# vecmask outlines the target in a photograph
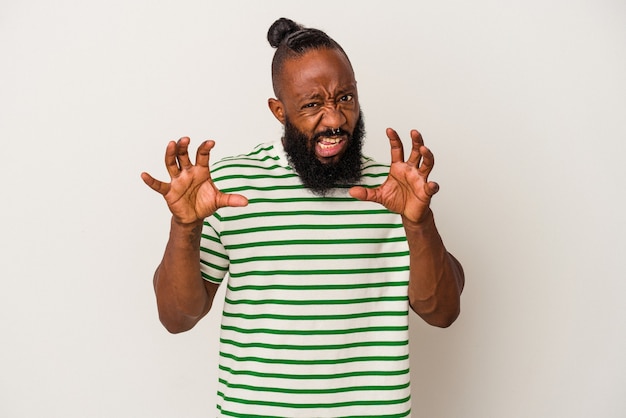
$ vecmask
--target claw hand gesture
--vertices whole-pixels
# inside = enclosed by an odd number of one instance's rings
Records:
[[[391,151],[391,168],[387,179],[380,187],[369,189],[359,186],[354,187],[350,189],[351,196],[357,199],[376,202],[381,204],[393,212],[398,213],[411,222],[418,223],[425,219],[428,213],[431,198],[439,189],[438,184],[427,179],[434,165],[434,157],[432,153],[424,144],[420,133],[416,130],[411,130],[412,148],[409,158],[404,162],[404,151],[402,143],[396,131],[388,127],[386,133],[390,141]]]
[[[176,142],[172,141],[167,145],[165,157],[165,164],[171,179],[170,184],[155,179],[147,173],[142,173],[141,177],[146,184],[164,197],[175,221],[181,224],[190,224],[198,222],[211,215],[220,207],[231,206],[247,206],[247,200],[244,196],[236,194],[225,194],[218,190],[211,179],[209,168],[210,151],[216,143],[210,140],[203,142],[198,148],[196,155],[196,165],[191,164],[188,152],[188,148],[190,141],[189,137],[183,137]]]

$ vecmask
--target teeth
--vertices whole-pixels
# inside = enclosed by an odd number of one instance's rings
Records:
[[[324,138],[321,142],[320,140],[319,144],[322,149],[326,149],[331,147],[341,142],[342,139],[333,137],[334,138]]]

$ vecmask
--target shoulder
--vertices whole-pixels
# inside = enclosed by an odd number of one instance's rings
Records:
[[[269,142],[257,145],[254,149],[247,153],[224,158],[211,165],[211,177],[216,186],[225,192],[240,192],[250,188],[257,189],[263,189],[286,181],[291,182],[298,177],[288,164],[282,154],[282,148],[279,142]]]
[[[258,145],[249,153],[226,157],[212,164],[211,168],[211,172],[214,182],[219,182],[222,177],[230,175],[236,175],[241,178],[261,173],[269,173],[275,170],[283,170],[289,168],[281,161],[280,150],[277,150],[277,143],[269,142],[271,143],[263,143]]]
[[[223,158],[220,160],[212,164],[211,171],[216,172],[229,169],[235,167],[261,167],[275,165],[274,163],[278,162],[279,158],[276,152],[274,143],[263,143],[258,145],[251,151],[247,153]]]

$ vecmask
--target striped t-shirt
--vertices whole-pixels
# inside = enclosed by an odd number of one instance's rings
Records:
[[[303,186],[288,162],[280,142],[259,145],[249,154],[220,160],[212,168],[212,179],[224,193],[241,193],[249,199],[248,207],[222,208],[205,221],[201,245],[201,271],[204,279],[218,284],[228,275],[220,338],[218,409],[221,416],[240,417],[402,417],[410,415],[410,396],[408,326],[408,247],[400,217],[376,203],[358,201],[350,197],[347,188],[338,188],[331,196],[316,196]],[[364,158],[362,185],[375,187],[385,180],[389,167]]]

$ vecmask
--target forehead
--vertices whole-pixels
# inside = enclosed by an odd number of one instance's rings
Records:
[[[285,93],[298,95],[314,94],[320,90],[329,93],[347,89],[356,89],[356,82],[351,65],[344,53],[336,49],[328,49],[324,48],[307,52],[301,56],[287,60],[284,65],[281,79]]]

